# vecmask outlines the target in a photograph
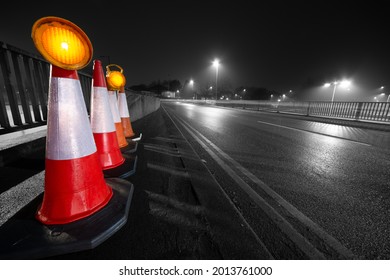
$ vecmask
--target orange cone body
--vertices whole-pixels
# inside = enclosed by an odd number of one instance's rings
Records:
[[[118,139],[118,143],[120,148],[124,147],[128,145],[128,143],[125,137],[124,132],[119,113],[118,105],[117,102],[116,91],[112,90],[108,90],[109,101],[111,110],[113,117],[116,130],[117,137]]]
[[[118,103],[119,113],[121,120],[122,125],[124,132],[125,137],[132,137],[136,134],[133,131],[130,118],[128,106],[125,91],[123,86],[122,86],[118,94]]]
[[[49,93],[45,169],[45,181],[43,201],[36,214],[36,219],[45,224],[64,224],[84,218],[98,211],[108,203],[113,194],[112,189],[106,184],[89,122],[78,74],[75,70],[65,70],[52,65],[51,72]]]
[[[108,98],[108,94],[106,82],[102,67],[101,61],[95,59],[93,69],[92,93],[91,100],[91,126],[98,153],[99,155],[103,170],[114,168],[122,164],[125,160],[120,150],[115,125]]]

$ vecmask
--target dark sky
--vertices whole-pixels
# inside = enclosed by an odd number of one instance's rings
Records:
[[[204,87],[215,82],[215,69],[211,67],[212,59],[220,58],[219,83],[229,83],[233,88],[241,86],[265,87],[271,90],[286,92],[291,89],[297,90],[308,84],[321,86],[326,81],[345,78],[351,79],[355,85],[370,89],[384,85],[390,87],[390,16],[384,2],[366,1],[347,2],[343,1],[209,1],[107,1],[103,4],[97,1],[63,1],[30,1],[24,4],[19,1],[9,1],[1,6],[0,27],[0,40],[30,52],[37,53],[30,36],[33,23],[42,16],[58,16],[69,20],[81,27],[89,37],[94,47],[94,59],[104,56],[110,56],[110,62],[123,66],[128,85],[147,84],[156,80],[179,79],[183,84],[186,79],[193,78],[197,84]],[[100,58],[105,66],[108,58]],[[89,71],[91,64],[83,70]]]

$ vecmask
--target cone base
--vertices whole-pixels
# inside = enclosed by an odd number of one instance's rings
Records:
[[[124,161],[121,165],[114,168],[103,170],[104,177],[107,178],[112,178],[112,177],[116,178],[120,178],[124,179],[129,177],[134,174],[136,173],[137,156],[130,155],[124,154],[123,157],[124,157]]]
[[[134,186],[129,182],[125,180],[117,178],[104,179],[108,185],[113,189],[113,196],[109,203],[103,208],[90,216],[77,221],[61,225],[44,225],[36,220],[34,214],[38,206],[42,200],[42,194],[27,205],[3,225],[0,228],[0,259],[40,259],[58,255],[71,253],[95,248],[114,234],[126,224],[129,210],[134,190]]]

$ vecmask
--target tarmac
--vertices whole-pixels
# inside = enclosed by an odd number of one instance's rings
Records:
[[[137,150],[133,153],[138,157],[135,171],[132,175],[124,179],[134,187],[125,223],[106,240],[89,249],[75,250],[63,253],[48,250],[46,255],[25,254],[27,259],[90,260],[106,259],[111,260],[153,260],[212,259],[216,260],[227,259],[273,259],[247,225],[245,221],[191,146],[161,108],[131,124],[136,135],[142,133],[142,138],[138,143]],[[0,169],[2,182],[0,198],[0,237],[2,228],[19,217],[21,213],[28,211],[32,214],[37,208],[44,190],[44,160],[45,126],[0,137],[2,143],[7,146],[1,150],[3,165]],[[0,254],[2,260],[14,257]],[[12,156],[17,154],[19,159],[12,162]],[[26,146],[26,142],[35,144]]]

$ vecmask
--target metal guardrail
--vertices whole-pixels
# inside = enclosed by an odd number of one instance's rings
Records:
[[[352,120],[360,120],[380,122],[386,124],[390,124],[390,102],[310,102],[284,102],[262,101],[238,100],[218,100],[217,102],[214,100],[181,100],[186,102],[201,103],[205,103],[220,106],[260,111],[279,112],[297,114],[301,115],[312,116],[347,119]],[[179,99],[169,99],[166,101],[182,101]]]
[[[0,134],[2,134],[32,127],[46,124],[47,118],[47,102],[49,82],[50,64],[42,58],[0,41]],[[79,77],[86,105],[90,103],[90,95],[92,76],[84,73],[78,72]],[[90,106],[86,106],[88,113]]]

